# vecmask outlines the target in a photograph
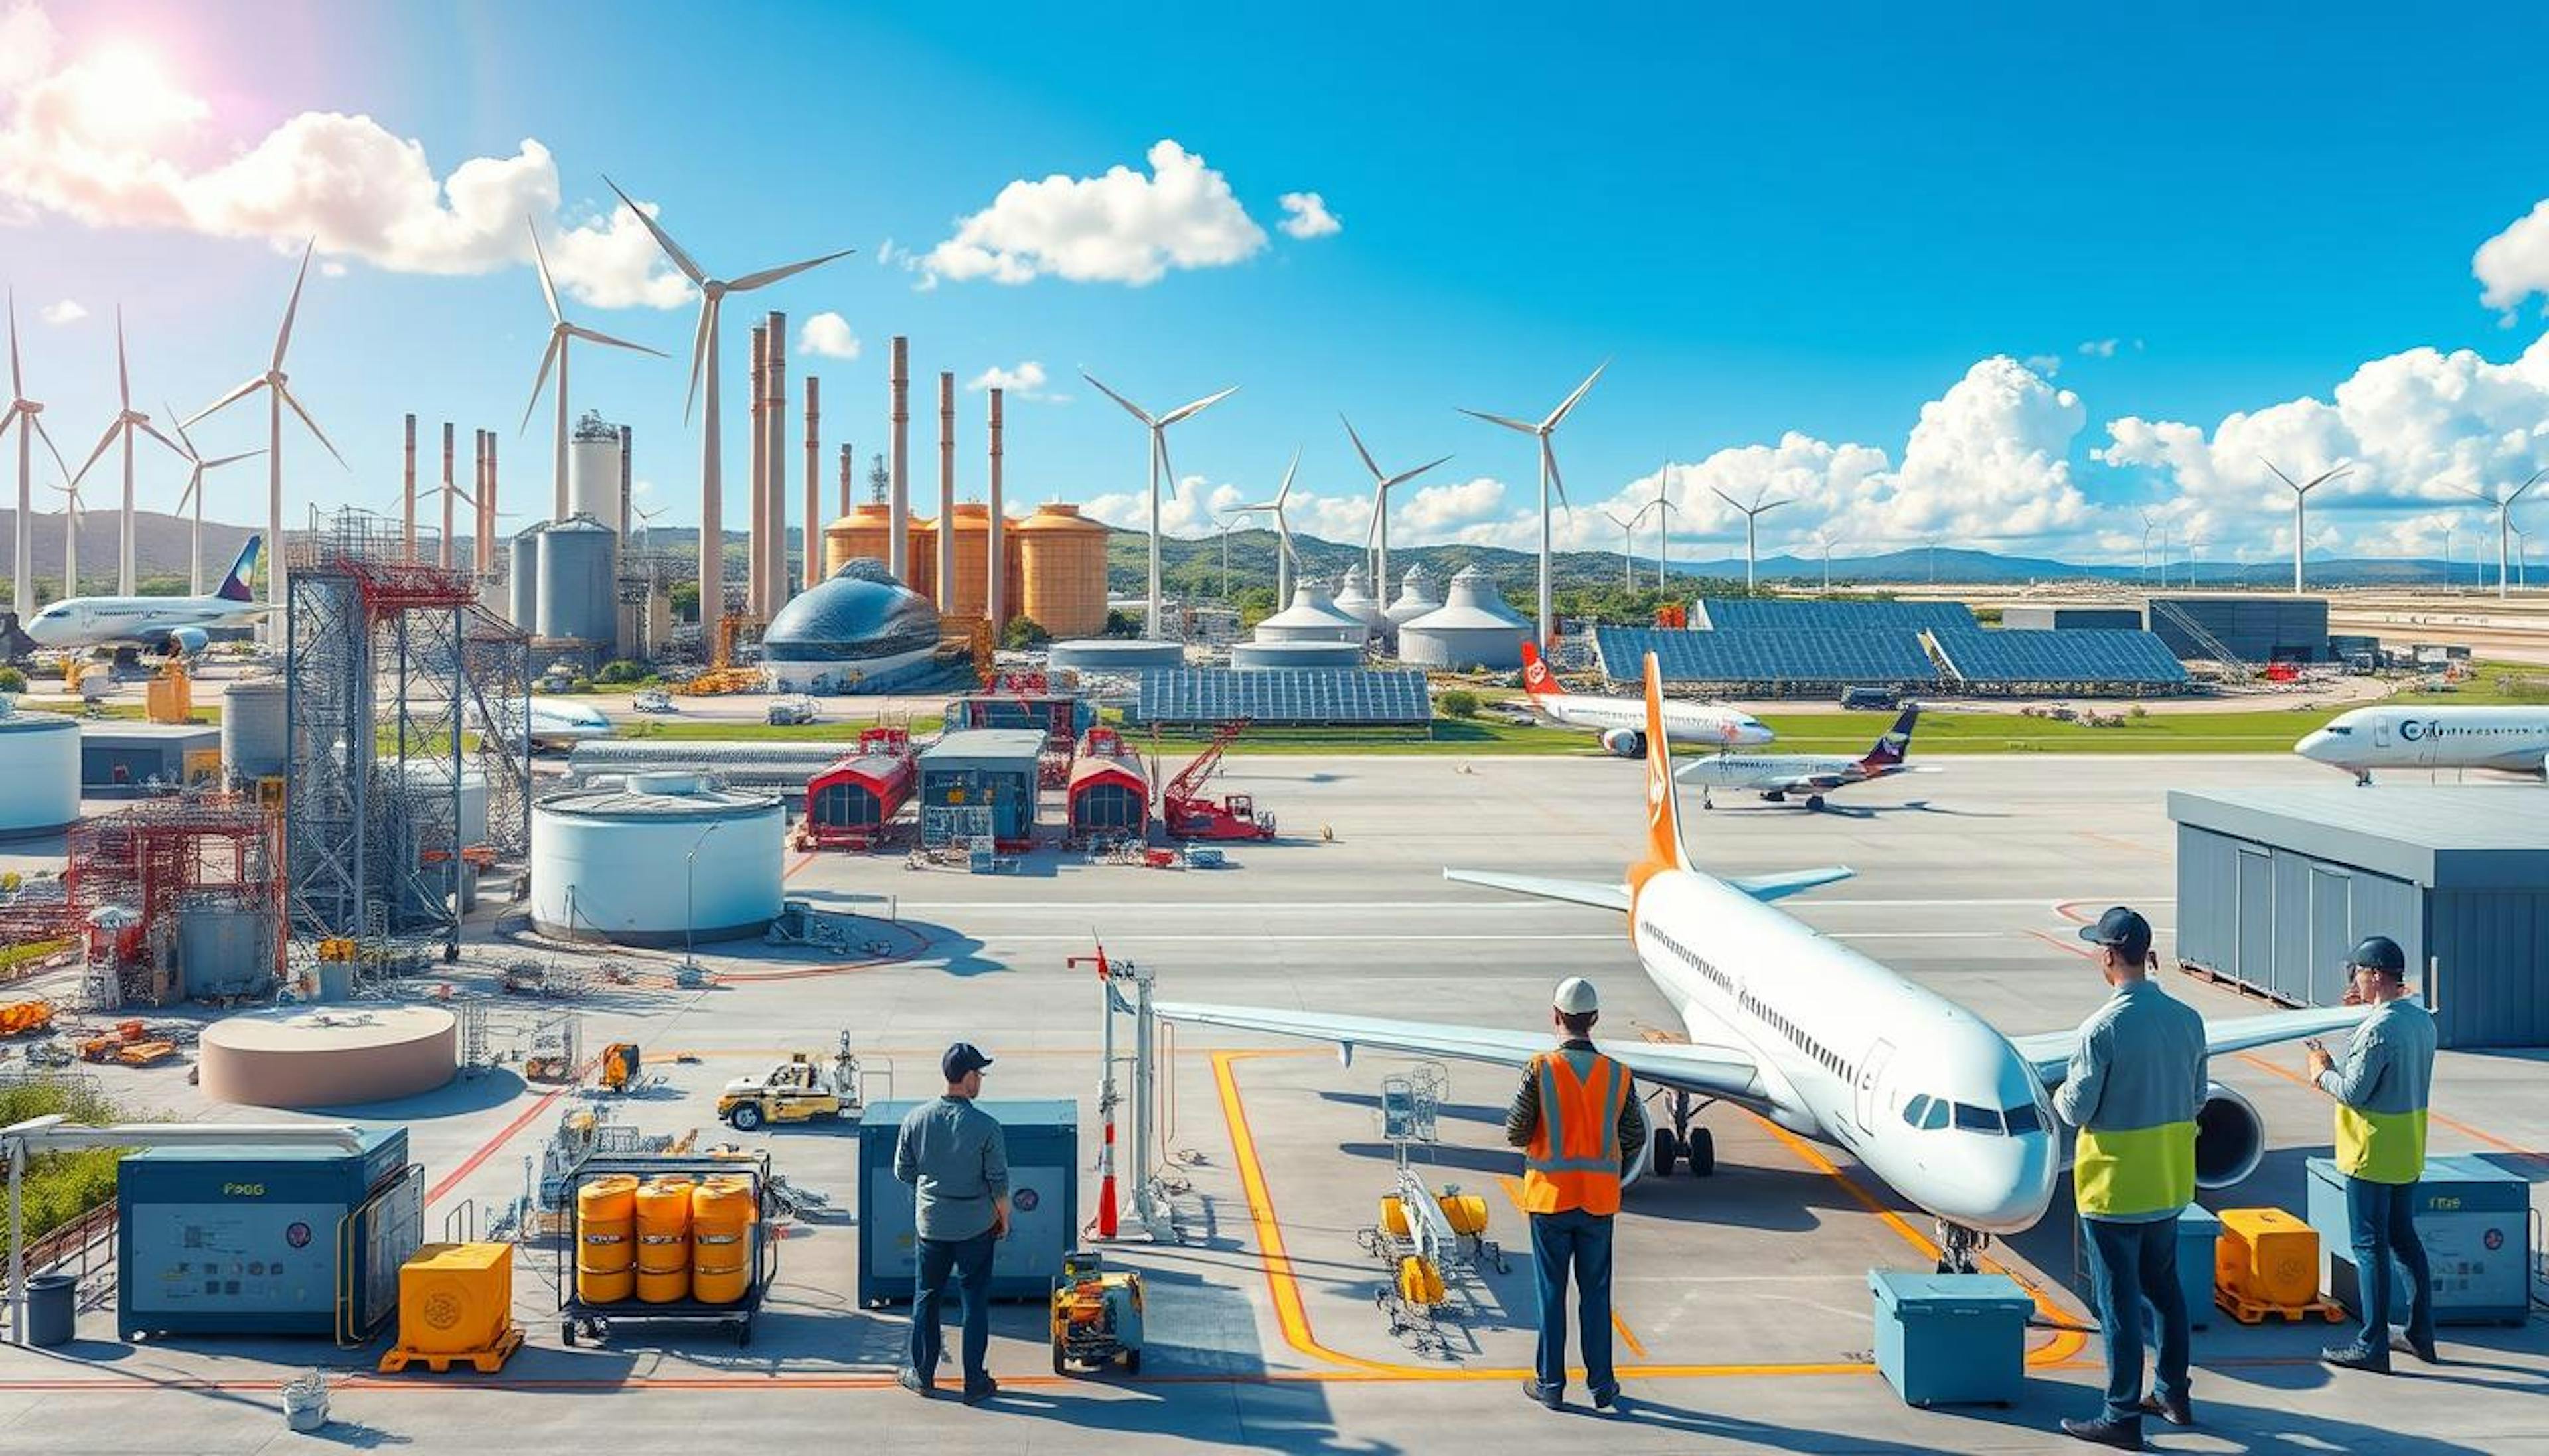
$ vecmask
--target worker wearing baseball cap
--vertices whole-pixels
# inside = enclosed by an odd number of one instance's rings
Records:
[[[2376,935],[2362,940],[2349,956],[2346,1002],[2377,1008],[2352,1033],[2341,1066],[2315,1042],[2308,1052],[2311,1080],[2335,1100],[2335,1160],[2343,1177],[2363,1327],[2353,1342],[2322,1351],[2323,1361],[2340,1368],[2387,1373],[2394,1344],[2429,1364],[2437,1362],[2428,1262],[2412,1222],[2415,1188],[2422,1172],[2432,1068],[2439,1040],[2432,1016],[2414,1001],[2405,981],[2406,956],[2392,939]],[[2407,1329],[2395,1337],[2389,1324],[2393,1259],[2407,1276],[2411,1292]]]
[[[905,1363],[897,1376],[899,1384],[925,1397],[931,1394],[943,1347],[941,1313],[949,1282],[955,1282],[962,1309],[961,1363],[965,1404],[979,1404],[997,1391],[986,1368],[990,1322],[989,1293],[996,1240],[1008,1232],[1008,1170],[1001,1125],[976,1105],[991,1058],[970,1043],[957,1042],[942,1056],[945,1095],[913,1109],[900,1126],[895,1151],[895,1176],[914,1188],[916,1246],[915,1284]]]
[[[1539,1337],[1534,1377],[1523,1384],[1528,1396],[1550,1410],[1561,1410],[1566,1376],[1564,1304],[1571,1270],[1577,1288],[1579,1331],[1591,1400],[1597,1409],[1610,1409],[1619,1395],[1612,1360],[1611,1281],[1613,1217],[1619,1208],[1623,1171],[1640,1152],[1644,1130],[1629,1069],[1596,1049],[1589,1036],[1599,1014],[1598,995],[1588,980],[1570,976],[1558,986],[1553,997],[1552,1024],[1561,1039],[1557,1049],[1532,1057],[1507,1114],[1506,1137],[1526,1153],[1523,1205],[1530,1221],[1539,1309]]]
[[[2177,1222],[2195,1192],[2196,1117],[2208,1094],[2208,1051],[2202,1017],[2148,979],[2153,932],[2144,917],[2116,905],[2079,935],[2099,949],[2103,975],[2115,993],[2084,1021],[2054,1103],[2058,1114],[2075,1129],[2075,1201],[2083,1222],[2093,1279],[2094,1306],[2105,1334],[2107,1381],[2103,1411],[2094,1418],[2061,1420],[2062,1431],[2080,1440],[2131,1450],[2142,1450],[2141,1417],[2147,1411],[2178,1425],[2192,1425],[2190,1320],[2176,1272]],[[2150,1398],[2142,1393],[2144,1299],[2158,1316],[2159,1351]]]

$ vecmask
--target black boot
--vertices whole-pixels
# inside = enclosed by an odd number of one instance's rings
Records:
[[[2118,1419],[2101,1416],[2089,1419],[2067,1418],[2061,1421],[2061,1429],[2065,1434],[2082,1441],[2129,1451],[2139,1451],[2144,1449],[2139,1416]]]

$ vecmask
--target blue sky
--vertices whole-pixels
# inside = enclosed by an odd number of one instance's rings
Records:
[[[1616,544],[1593,506],[1651,497],[1666,460],[1685,553],[1741,540],[1711,489],[1799,496],[1772,535],[1881,549],[1929,536],[2087,558],[2137,554],[2145,505],[2207,541],[2290,552],[2264,454],[2296,473],[2356,462],[2313,502],[2314,547],[2432,551],[2445,520],[2477,526],[2456,486],[2493,490],[2549,463],[2549,351],[2531,359],[2549,268],[2543,128],[2517,79],[2471,60],[2538,51],[2549,16],[2517,8],[2428,29],[2293,7],[2146,7],[2112,19],[1975,6],[1951,22],[1897,6],[1725,18],[1580,9],[1561,26],[1463,9],[1296,6],[1105,25],[1029,8],[719,6],[711,37],[697,5],[0,4],[0,273],[17,289],[31,388],[74,465],[112,413],[112,310],[127,307],[139,407],[196,409],[262,365],[302,236],[322,238],[290,365],[296,389],[355,467],[349,476],[298,437],[286,447],[294,501],[392,501],[401,412],[503,430],[509,504],[545,504],[545,434],[517,432],[546,322],[522,243],[522,207],[555,238],[577,320],[683,355],[693,314],[639,230],[607,210],[606,170],[712,270],[733,274],[843,246],[859,255],[751,297],[793,318],[836,312],[862,345],[857,358],[792,358],[824,378],[826,441],[882,447],[886,338],[909,333],[918,381],[1040,365],[1048,384],[1009,396],[1011,498],[1075,500],[1131,520],[1144,465],[1139,429],[1076,377],[1082,367],[1158,409],[1237,383],[1242,393],[1173,433],[1186,530],[1211,506],[1268,496],[1293,445],[1305,449],[1295,527],[1359,539],[1369,489],[1335,416],[1347,410],[1387,467],[1456,456],[1393,500],[1392,540],[1530,539],[1531,444],[1455,413],[1457,406],[1538,416],[1600,360],[1612,367],[1558,439],[1577,509],[1563,539]],[[574,401],[636,426],[639,475],[668,522],[697,519],[698,434],[681,420],[684,364],[582,352]],[[982,402],[960,398],[959,495],[980,493]],[[261,517],[259,466],[220,479],[216,514]],[[729,400],[740,396],[748,300],[733,302],[725,336]],[[254,410],[198,431],[206,449],[263,443]],[[934,495],[934,409],[915,409],[915,486]],[[1316,194],[1336,230],[1292,236],[1284,195]],[[727,521],[742,521],[743,431],[729,411]],[[153,460],[142,503],[172,504],[180,476]]]

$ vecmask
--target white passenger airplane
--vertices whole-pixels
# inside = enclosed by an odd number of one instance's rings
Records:
[[[209,629],[250,624],[269,609],[255,600],[248,583],[263,537],[251,534],[215,594],[200,596],[87,596],[67,598],[43,608],[25,627],[26,634],[41,648],[65,651],[131,648],[160,660],[197,658],[209,647]]]
[[[1750,878],[1720,878],[1691,864],[1680,836],[1655,660],[1646,660],[1648,852],[1619,885],[1447,868],[1446,878],[1625,913],[1639,965],[1682,1018],[1689,1044],[1649,1044],[1621,1036],[1603,1046],[1652,1092],[1668,1093],[1670,1117],[1624,1171],[1629,1181],[1686,1156],[1697,1174],[1714,1168],[1713,1139],[1690,1123],[1704,1101],[1732,1101],[1791,1132],[1836,1144],[1936,1220],[1943,1266],[1966,1270],[1989,1237],[2028,1229],[2045,1214],[2069,1152],[2049,1104],[2077,1042],[2074,1029],[2009,1038],[1970,1012],[1764,903],[1850,874],[1841,866]],[[1350,1060],[1354,1046],[1518,1067],[1551,1046],[1548,1028],[1479,1028],[1266,1008],[1160,1002],[1157,1013],[1172,1020],[1333,1042]],[[2261,1160],[2265,1139],[2259,1114],[2243,1095],[2215,1082],[2197,1119],[2198,1184],[2214,1189],[2241,1181]],[[2274,1013],[2206,1025],[2208,1051],[2218,1054],[2338,1030],[2366,1014],[2357,1007]]]
[[[1825,808],[1824,794],[1842,787],[1902,774],[1935,772],[1929,768],[1913,769],[1907,758],[1921,708],[1911,703],[1865,755],[1745,754],[1730,752],[1696,759],[1674,771],[1678,780],[1701,787],[1703,808],[1713,808],[1710,792],[1715,789],[1756,790],[1768,802],[1785,802],[1790,795],[1802,795],[1809,812]]]
[[[533,748],[558,749],[571,748],[574,743],[613,737],[616,728],[601,710],[586,703],[562,700],[553,697],[529,699],[527,709],[516,699],[496,699],[488,706],[499,722],[498,734],[506,734],[509,725],[522,720],[521,715],[526,712],[529,737]]]
[[[1570,693],[1559,683],[1531,641],[1522,643],[1524,684],[1533,707],[1559,725],[1596,729],[1603,748],[1618,756],[1632,759],[1645,754],[1646,707],[1638,698]],[[1721,704],[1665,702],[1662,723],[1674,742],[1715,747],[1747,747],[1770,743],[1775,735],[1751,715]]]
[[[2541,777],[2549,761],[2549,707],[2387,705],[2351,709],[2300,740],[2295,749],[2301,756],[2355,774],[2358,782],[2370,783],[2375,770],[2440,771],[2478,769]]]

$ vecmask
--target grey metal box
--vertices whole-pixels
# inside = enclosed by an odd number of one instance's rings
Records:
[[[1002,1125],[1010,1174],[1010,1234],[998,1242],[993,1263],[991,1298],[1044,1301],[1080,1231],[1079,1195],[1080,1144],[1077,1103],[1069,1099],[979,1102],[979,1107]],[[859,1298],[869,1308],[912,1299],[917,1254],[912,1190],[895,1176],[894,1151],[900,1124],[921,1101],[891,1101],[870,1105],[862,1119],[857,1199],[857,1265]]]
[[[2478,1156],[2429,1156],[2414,1195],[2413,1225],[2427,1255],[2436,1322],[2446,1324],[2522,1324],[2527,1317],[2531,1230],[2528,1181]],[[2325,1285],[2330,1296],[2360,1317],[2359,1272],[2353,1261],[2342,1175],[2330,1157],[2309,1159],[2307,1215],[2327,1260]],[[2405,1322],[2408,1293],[2407,1277],[2394,1266],[2393,1321]]]

